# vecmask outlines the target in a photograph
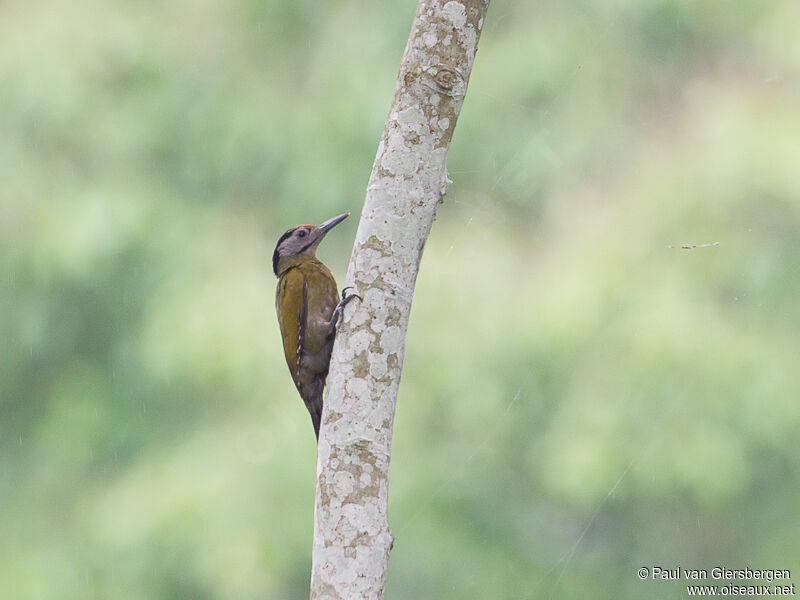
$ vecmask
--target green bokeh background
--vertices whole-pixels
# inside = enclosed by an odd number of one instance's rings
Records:
[[[639,566],[784,568],[800,574],[800,69],[799,5],[791,0],[493,1],[449,160],[452,183],[429,240],[417,284],[396,418],[389,517],[395,534],[386,599],[684,598],[683,583],[638,580]],[[272,246],[287,226],[354,212],[325,243],[319,255],[343,278],[366,184],[415,4],[355,2],[38,0],[0,3],[0,597],[12,599],[291,599],[308,597],[315,464],[314,434],[283,362],[273,305]],[[685,251],[679,246],[714,242],[718,245]]]

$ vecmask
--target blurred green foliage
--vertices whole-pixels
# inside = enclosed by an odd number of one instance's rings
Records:
[[[386,598],[674,598],[685,593],[677,582],[638,581],[639,566],[800,568],[800,176],[800,13],[795,2],[659,0],[493,1],[450,159],[452,184],[427,246],[416,292],[395,429],[390,518],[396,536]],[[359,209],[415,3],[225,1],[56,1],[0,4],[0,434],[0,597],[19,599],[270,599],[307,597],[316,453],[310,424],[283,363],[273,308],[272,244],[285,227]],[[320,254],[342,278],[357,218],[326,241]],[[719,242],[719,246],[686,251],[683,244]]]

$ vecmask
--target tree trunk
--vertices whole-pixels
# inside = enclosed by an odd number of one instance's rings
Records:
[[[416,277],[424,245],[447,185],[446,156],[463,100],[489,0],[420,0],[399,72],[395,93],[371,174],[346,280],[364,300],[349,303],[333,349],[319,440],[311,592],[311,599],[382,599],[388,558],[394,540],[387,521],[388,481],[394,411],[402,367],[407,326]]]

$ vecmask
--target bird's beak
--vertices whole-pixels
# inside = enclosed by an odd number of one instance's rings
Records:
[[[322,235],[326,233],[335,226],[340,223],[348,217],[349,217],[350,213],[344,213],[327,220],[321,224],[317,228],[317,232]]]

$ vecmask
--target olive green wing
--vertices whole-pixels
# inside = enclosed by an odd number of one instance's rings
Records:
[[[303,353],[306,330],[308,303],[308,282],[300,269],[290,269],[283,274],[279,280],[276,295],[276,306],[286,361],[294,380],[298,381],[300,359]]]

